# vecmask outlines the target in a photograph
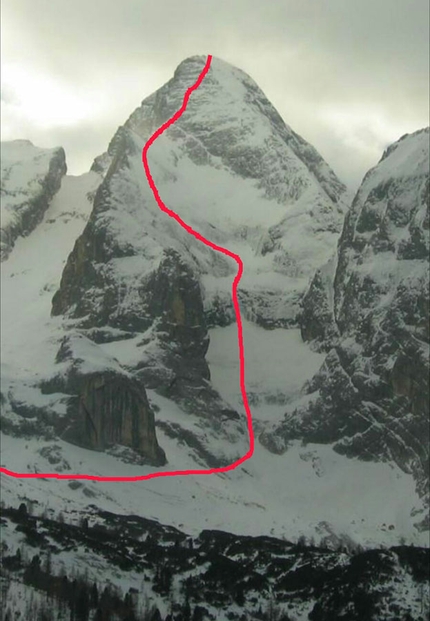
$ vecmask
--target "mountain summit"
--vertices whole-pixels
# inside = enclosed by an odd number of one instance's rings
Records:
[[[288,127],[252,79],[240,70],[215,58],[208,73],[197,90],[193,92],[185,112],[152,146],[148,155],[152,175],[166,204],[205,236],[249,257],[242,286],[242,301],[245,313],[256,315],[259,321],[272,327],[294,323],[298,300],[314,270],[327,260],[334,249],[346,209],[346,189],[315,149]],[[150,136],[181,107],[185,91],[195,82],[204,65],[205,57],[196,56],[181,62],[171,80],[142,103],[113,137],[107,152],[95,160],[92,169],[106,174],[104,190],[109,189],[109,205],[119,204],[124,214],[115,230],[117,239],[123,236],[128,246],[159,245],[174,244],[189,248],[188,255],[202,274],[217,275],[222,265],[225,274],[231,273],[235,267],[199,245],[196,249],[194,242],[160,212],[147,185],[140,159],[141,149]],[[231,317],[230,284],[206,279],[204,301],[210,315],[215,305]],[[274,290],[283,302],[269,311],[268,297]],[[133,231],[126,229],[125,214],[133,212]],[[124,184],[128,184],[131,201],[124,205]],[[120,173],[125,165],[127,172]]]

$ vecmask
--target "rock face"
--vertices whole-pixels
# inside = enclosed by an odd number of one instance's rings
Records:
[[[144,388],[132,377],[121,369],[116,360],[101,352],[98,347],[83,335],[77,334],[65,337],[57,355],[57,362],[61,367],[60,374],[42,386],[44,394],[60,392],[71,395],[67,409],[67,415],[57,428],[64,440],[95,450],[105,450],[117,446],[128,447],[134,450],[144,463],[158,466],[166,464],[164,452],[159,446],[156,438],[154,416],[149,404]]]
[[[95,450],[104,450],[115,445],[130,447],[145,458],[147,462],[153,465],[162,465],[166,462],[163,456],[163,452],[158,445],[155,433],[154,416],[150,408],[145,394],[137,384],[123,377],[108,373],[85,375],[77,401],[74,425],[71,425],[63,435],[64,439]],[[69,414],[73,415],[73,411],[69,409]]]
[[[337,451],[365,459],[394,460],[406,471],[414,473],[420,493],[426,494],[428,481],[429,349],[428,315],[429,311],[429,130],[425,129],[403,137],[387,149],[378,165],[367,173],[346,218],[339,244],[337,258],[317,272],[303,301],[301,319],[302,336],[307,340],[314,340],[314,347],[328,351],[323,367],[307,386],[305,404],[292,409],[274,435],[287,439],[300,437],[312,442],[333,442]]]
[[[196,81],[205,63],[205,57],[191,57],[179,65],[171,81],[145,100],[113,137],[107,152],[94,161],[93,169],[105,177],[94,198],[93,211],[66,264],[60,286],[52,301],[52,315],[63,315],[98,344],[111,340],[131,342],[126,355],[118,357],[121,365],[146,387],[176,401],[185,411],[199,417],[199,442],[207,453],[207,432],[236,445],[236,458],[246,453],[245,419],[219,397],[212,387],[205,357],[208,346],[208,326],[225,325],[234,321],[230,290],[237,266],[196,240],[159,209],[147,183],[141,160],[142,147],[151,135],[181,107],[185,90]],[[266,327],[294,325],[301,296],[314,269],[333,253],[345,209],[345,187],[313,148],[287,127],[256,84],[243,72],[215,58],[200,88],[194,92],[184,115],[152,145],[148,155],[152,175],[164,202],[204,236],[248,258],[246,272],[239,295],[244,316]],[[210,464],[232,462],[215,455]],[[168,427],[169,435],[179,426],[175,424]]]
[[[66,173],[65,154],[63,148],[43,149],[34,146],[30,141],[24,140],[1,142],[1,220],[0,243],[0,261],[7,259],[18,237],[28,235],[40,222],[53,197],[60,188],[62,178]]]

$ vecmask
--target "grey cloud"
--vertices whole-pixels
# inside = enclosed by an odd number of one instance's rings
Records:
[[[187,56],[197,53],[212,53],[244,69],[257,81],[289,124],[317,147],[335,169],[349,184],[356,185],[366,169],[378,159],[377,144],[385,142],[385,134],[375,138],[373,127],[367,137],[362,131],[353,154],[350,133],[334,129],[323,117],[325,108],[349,109],[361,105],[363,109],[378,110],[392,130],[392,139],[428,123],[428,17],[429,9],[427,0],[331,0],[327,3],[316,0],[209,0],[133,0],[119,1],[59,0],[3,0],[3,27],[9,42],[3,62],[9,57],[68,81],[79,89],[96,84],[111,100],[111,106],[102,119],[93,120],[106,128],[106,144],[115,129],[155,86],[145,83],[145,70],[149,68],[159,79],[159,85],[168,80],[179,62]],[[129,95],[119,92],[113,97],[108,84],[123,72],[131,76]],[[78,159],[80,129],[77,125],[72,158]],[[21,42],[13,45],[14,32]],[[132,105],[125,112],[124,101]],[[132,93],[137,99],[131,104]]]

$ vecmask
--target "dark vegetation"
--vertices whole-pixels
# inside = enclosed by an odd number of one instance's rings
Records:
[[[428,606],[422,597],[420,617],[414,616],[406,597],[396,597],[396,586],[406,574],[410,581],[422,586],[422,593],[427,592],[429,559],[428,549],[404,546],[375,550],[318,547],[309,543],[302,537],[295,543],[268,537],[245,537],[218,531],[204,531],[194,539],[176,529],[139,516],[119,516],[90,507],[89,515],[77,524],[67,523],[61,513],[54,519],[30,514],[24,502],[18,508],[7,507],[2,509],[2,585],[4,621],[13,621],[8,599],[12,581],[23,583],[33,595],[26,604],[28,610],[25,618],[44,621],[213,621],[217,619],[273,621],[291,621],[304,604],[315,602],[308,617],[310,621],[332,621],[338,619],[363,621],[428,619]],[[88,553],[97,560],[97,565],[138,575],[142,585],[140,589],[130,588],[125,594],[108,580],[89,578],[88,567],[79,572],[59,570],[56,554],[77,551]],[[20,548],[9,549],[6,536],[14,530],[22,534]],[[163,615],[154,603],[154,596],[165,604]],[[41,593],[44,597],[34,600],[34,592]]]

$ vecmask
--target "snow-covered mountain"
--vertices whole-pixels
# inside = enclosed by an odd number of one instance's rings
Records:
[[[346,188],[315,150],[287,126],[253,80],[243,72],[217,59],[213,59],[209,73],[191,98],[184,114],[154,143],[149,152],[149,162],[153,178],[165,202],[205,236],[239,253],[247,266],[240,290],[244,312],[262,324],[272,327],[294,323],[298,300],[314,270],[330,256],[340,232],[347,203]],[[142,171],[140,154],[144,144],[154,131],[180,108],[185,91],[204,67],[205,57],[192,57],[180,64],[169,82],[141,104],[114,136],[107,152],[95,160],[93,170],[108,170],[106,188],[110,193],[110,213],[104,217],[111,218],[117,240],[124,239],[130,255],[133,244],[137,252],[143,245],[148,255],[150,243],[153,248],[175,244],[176,250],[187,257],[199,274],[203,287],[203,300],[210,323],[231,322],[231,276],[236,266],[197,243],[159,211]],[[113,203],[119,204],[123,213],[126,188],[133,231],[133,236],[123,219],[120,226],[113,219]],[[128,173],[118,173],[128,165]]]
[[[429,469],[429,210],[429,128],[402,137],[387,149],[378,165],[366,175],[346,218],[336,257],[317,272],[305,297],[300,321],[303,337],[328,352],[321,369],[307,384],[304,397],[297,403],[292,403],[283,423],[264,438],[279,450],[283,439],[303,438],[308,441],[334,443],[334,449],[342,454],[397,463],[403,470],[414,475],[420,495],[428,497]],[[428,528],[428,517],[420,526]]]
[[[332,550],[319,566],[322,583],[339,570],[349,586],[357,571],[365,583],[367,560],[354,560],[359,546],[426,544],[423,524],[425,473],[425,335],[426,219],[423,202],[428,164],[428,131],[405,137],[388,149],[379,165],[368,173],[349,211],[349,192],[315,150],[287,126],[250,76],[215,58],[208,73],[190,99],[186,113],[151,146],[147,158],[162,201],[202,235],[242,256],[245,272],[238,291],[244,323],[247,389],[258,441],[253,458],[231,472],[203,477],[173,477],[122,483],[1,477],[5,505],[33,504],[43,516],[27,523],[22,514],[8,513],[7,524],[18,522],[26,535],[13,537],[9,557],[34,538],[33,528],[77,541],[66,553],[52,550],[55,573],[84,564],[90,579],[138,589],[144,563],[127,538],[108,545],[106,553],[70,527],[89,517],[97,526],[101,515],[145,517],[177,529],[179,539],[193,537],[195,546],[203,529],[229,531],[241,536],[308,540]],[[2,466],[12,471],[133,477],[159,470],[183,470],[228,465],[246,453],[249,444],[239,384],[239,363],[231,290],[236,264],[194,239],[157,207],[144,173],[140,153],[149,136],[180,108],[185,91],[195,82],[207,59],[198,55],[181,62],[170,81],[143,102],[115,134],[106,152],[96,158],[90,172],[80,177],[65,176],[43,205],[43,219],[30,235],[20,238],[2,266]],[[251,586],[267,561],[261,556],[239,592],[210,600],[208,618],[239,619],[244,610],[250,616],[276,592],[285,615],[292,600],[284,589],[303,564],[314,564],[318,551],[307,550],[305,559],[296,550],[261,588],[267,595],[245,610],[241,596],[254,597]],[[371,558],[382,584],[396,583],[394,600],[400,601],[406,582],[412,594],[421,557],[406,565],[401,551]],[[331,586],[310,592],[292,607],[296,619],[329,619],[351,600],[345,585],[345,601],[339,602]],[[223,533],[208,537],[230,570],[240,557],[242,541],[227,541]],[[28,187],[35,188],[41,176],[28,156],[14,163]],[[148,595],[161,609],[167,596],[156,591],[161,576],[147,566]],[[178,594],[190,575],[188,565],[175,568]],[[126,571],[105,560],[117,555],[135,558]],[[209,553],[205,570],[216,577],[219,568]],[[10,195],[24,191],[22,181],[8,186]],[[148,539],[148,555],[161,555]],[[286,554],[280,540],[271,552]],[[259,540],[248,541],[257,556]],[[60,512],[65,526],[57,529]],[[196,609],[203,602],[193,595]]]
[[[65,154],[63,148],[53,149],[42,149],[35,146],[28,140],[16,140],[1,143],[1,189],[0,260],[7,258],[11,251],[18,236],[28,235],[41,221],[45,212],[49,205],[52,198],[60,188],[62,178],[66,173]]]
[[[105,178],[96,195],[90,219],[67,262],[60,287],[53,300],[53,315],[63,314],[79,321],[73,325],[90,330],[89,339],[116,343],[108,348],[129,371],[135,371],[146,388],[154,388],[198,416],[192,439],[209,465],[226,464],[246,453],[246,441],[238,413],[221,400],[208,383],[209,371],[205,358],[208,327],[232,322],[231,286],[235,265],[192,238],[159,210],[142,170],[141,151],[151,134],[181,106],[184,93],[204,66],[204,57],[192,57],[179,65],[172,80],[142,103],[115,135],[107,152],[97,159],[92,170],[105,171]],[[184,115],[149,149],[150,170],[165,203],[205,236],[241,255],[246,265],[241,297],[244,315],[265,326],[294,325],[298,302],[314,269],[332,253],[345,209],[345,188],[319,155],[285,125],[255,83],[244,73],[215,58],[208,75],[191,100]],[[185,439],[186,430],[174,420],[164,430],[174,437]],[[226,454],[210,448],[220,437],[237,446]]]

